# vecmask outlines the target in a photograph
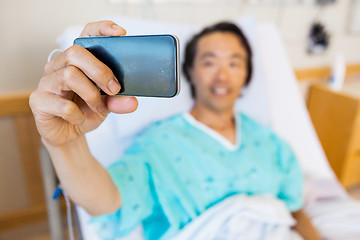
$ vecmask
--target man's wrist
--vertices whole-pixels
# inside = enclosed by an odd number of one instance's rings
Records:
[[[53,145],[46,140],[47,139],[41,138],[41,139],[45,147],[46,147],[53,159],[58,158],[70,159],[75,157],[76,159],[79,156],[85,157],[84,156],[90,154],[85,136],[83,135],[82,135],[72,140],[60,145]]]

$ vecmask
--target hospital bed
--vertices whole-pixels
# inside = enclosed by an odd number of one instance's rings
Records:
[[[254,51],[254,72],[252,82],[237,103],[236,109],[244,112],[259,122],[272,128],[293,147],[304,173],[305,179],[305,210],[310,217],[324,239],[360,239],[360,204],[349,197],[346,192],[339,183],[329,165],[313,127],[302,96],[298,88],[297,81],[288,59],[278,29],[272,24],[258,24],[254,18],[249,17],[235,20],[238,25],[244,30]],[[192,102],[189,87],[183,76],[182,79],[181,93],[173,99],[139,98],[139,109],[134,113],[118,116],[112,113],[100,127],[86,136],[92,153],[100,162],[105,167],[117,160],[131,144],[135,137],[140,132],[148,125],[153,122],[190,109]],[[103,18],[113,20],[122,26],[128,31],[128,35],[137,34],[146,34],[169,33],[178,35],[182,49],[191,35],[203,27],[193,24],[178,24],[126,18],[112,16]],[[82,239],[89,240],[94,240],[98,238],[88,223],[89,217],[81,207],[76,206],[76,212]],[[65,49],[71,45],[74,38],[78,36],[81,31],[82,26],[74,26],[67,29],[57,40],[61,49]],[[137,239],[137,233],[135,232],[126,239]],[[49,216],[53,218],[57,216]]]

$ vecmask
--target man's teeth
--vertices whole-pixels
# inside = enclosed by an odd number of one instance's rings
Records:
[[[215,94],[224,95],[222,94],[227,94],[228,93],[228,89],[224,88],[215,88],[214,91]]]

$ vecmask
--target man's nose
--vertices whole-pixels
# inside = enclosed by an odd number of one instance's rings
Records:
[[[226,66],[223,66],[219,67],[217,74],[217,76],[218,80],[223,81],[227,81],[229,77],[229,70]]]

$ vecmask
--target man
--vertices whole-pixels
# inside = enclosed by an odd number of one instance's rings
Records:
[[[113,165],[106,172],[90,153],[84,135],[99,126],[109,112],[124,113],[134,111],[138,105],[135,98],[114,96],[121,87],[109,68],[97,60],[91,53],[79,46],[72,46],[56,59],[48,63],[45,68],[45,73],[37,88],[30,97],[30,104],[42,139],[50,154],[57,173],[64,189],[73,201],[84,208],[92,215],[97,217],[93,221],[102,224],[103,237],[113,238],[127,234],[140,224],[144,226],[145,239],[155,239],[171,237],[211,206],[220,202],[229,196],[240,193],[252,195],[265,193],[273,195],[283,201],[298,222],[295,228],[305,239],[320,239],[305,214],[301,211],[302,203],[301,197],[302,185],[301,173],[295,157],[290,148],[270,130],[258,124],[244,115],[234,112],[234,104],[242,89],[250,80],[252,68],[250,47],[244,35],[235,25],[228,23],[220,23],[205,29],[194,37],[187,47],[184,65],[184,70],[192,86],[195,103],[191,111],[151,125],[136,141],[122,159]],[[83,30],[81,36],[119,36],[125,34],[125,30],[110,21],[89,23]],[[104,98],[90,80],[91,79],[110,96]]]

